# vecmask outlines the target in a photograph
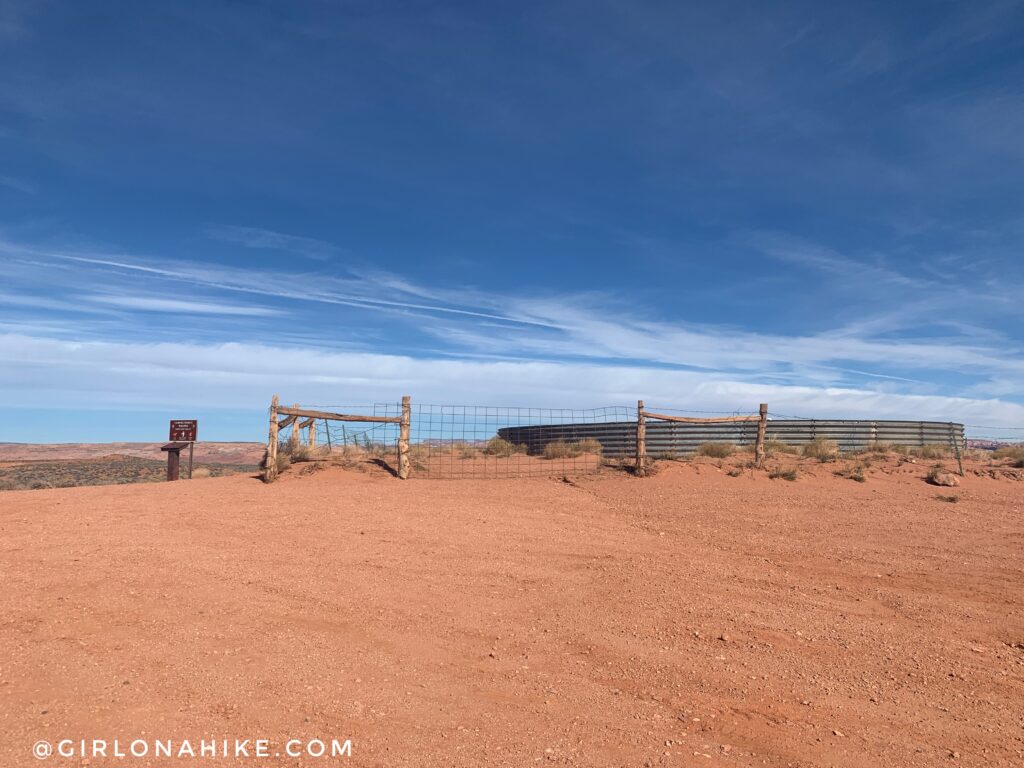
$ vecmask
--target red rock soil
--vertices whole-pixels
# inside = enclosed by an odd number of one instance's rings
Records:
[[[834,476],[826,464],[807,469],[796,483],[748,472],[736,478],[706,461],[667,465],[647,480],[617,473],[563,480],[399,481],[386,474],[332,468],[303,477],[291,471],[269,487],[247,476],[175,483],[0,493],[0,766],[327,765],[380,766],[1024,766],[1024,486],[1008,473],[967,477],[957,489],[937,489],[924,483],[922,465],[874,467],[863,484]],[[199,740],[269,739],[272,756],[288,738],[352,740],[352,758],[151,759],[32,757],[36,740],[120,739]]]

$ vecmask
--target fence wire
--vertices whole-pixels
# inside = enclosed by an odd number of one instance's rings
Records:
[[[473,479],[572,476],[596,472],[607,466],[630,466],[636,455],[636,408],[626,406],[580,409],[421,404],[411,403],[409,459],[413,477],[424,479]],[[1009,443],[1024,442],[1024,427],[966,425],[947,422],[914,422],[816,419],[769,412],[766,438],[798,447],[817,438],[834,440],[842,450],[861,450],[881,442],[911,446],[942,445],[992,448]],[[282,450],[299,460],[306,458],[376,463],[394,473],[398,470],[399,423],[313,420],[311,440],[309,420],[300,419],[281,431]],[[704,442],[728,442],[743,446],[755,443],[757,421],[683,423],[647,418],[645,451],[650,458],[679,458],[694,454]],[[369,405],[317,406],[333,412],[398,419],[402,412],[400,403],[380,403]],[[646,411],[680,416],[711,417],[756,416],[748,408],[725,411],[682,410],[649,405]]]
[[[590,409],[560,409],[412,404],[410,431],[411,436],[410,459],[414,476],[443,479],[466,478],[506,478],[578,475],[600,471],[605,459],[605,449],[600,440],[575,428],[635,419],[635,411],[625,407],[613,407]]]
[[[409,458],[413,476],[422,479],[476,479],[571,476],[596,472],[607,464],[617,464],[628,451],[617,445],[610,450],[601,442],[601,431],[594,432],[595,425],[635,423],[636,409],[622,406],[588,409],[565,409],[425,404],[413,403],[411,407]],[[345,422],[314,420],[313,448],[309,448],[309,427],[300,428],[299,419],[279,435],[285,452],[300,460],[308,458],[374,462],[396,473],[400,427],[398,423]],[[396,418],[401,416],[401,404],[380,403],[369,406],[344,406],[346,414]]]

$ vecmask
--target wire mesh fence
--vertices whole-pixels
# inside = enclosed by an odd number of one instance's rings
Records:
[[[605,467],[638,467],[638,408],[623,406],[582,409],[448,405],[410,403],[404,417],[408,427],[403,448],[403,405],[397,402],[368,405],[280,407],[280,413],[293,416],[280,422],[282,451],[293,460],[318,459],[360,463],[370,461],[396,474],[426,479],[548,477],[571,476],[596,472]],[[841,451],[858,452],[883,444],[908,447],[947,446],[957,453],[967,446],[991,448],[1024,440],[1024,428],[999,426],[979,427],[951,422],[875,420],[824,420],[767,412],[764,423],[766,439],[798,449],[815,440],[833,441]],[[758,434],[758,415],[748,408],[729,411],[680,410],[655,406],[645,408],[644,456],[652,460],[691,457],[707,442],[725,442],[753,448]]]
[[[504,478],[577,475],[599,471],[604,463],[604,447],[596,437],[579,434],[577,427],[619,422],[636,417],[626,406],[588,409],[552,409],[540,408],[414,404],[412,408],[410,456],[412,470],[418,477],[439,478]],[[518,432],[526,427],[534,430],[529,440],[517,438]]]
[[[616,445],[607,448],[592,429],[598,425],[635,423],[637,410],[623,406],[586,409],[567,409],[425,404],[413,403],[410,416],[409,460],[413,476],[426,479],[554,477],[592,473],[630,452],[615,434]],[[300,457],[343,458],[355,461],[373,461],[396,473],[400,427],[398,423],[341,422],[319,419],[305,425],[298,420],[281,437],[286,451]],[[380,403],[370,406],[344,406],[345,413],[373,417],[400,417],[401,404]],[[313,440],[309,441],[308,429],[315,429]]]

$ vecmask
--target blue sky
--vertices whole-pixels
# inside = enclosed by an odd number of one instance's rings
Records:
[[[775,412],[814,416],[929,418],[1024,428],[1024,85],[1024,7],[1020,2],[832,3],[96,3],[0,0],[0,401],[7,409],[0,441],[161,439],[170,417],[199,416],[207,439],[261,438],[269,397],[319,404],[389,402],[408,392],[421,402],[584,407],[636,402],[688,409],[754,410],[765,399]]]

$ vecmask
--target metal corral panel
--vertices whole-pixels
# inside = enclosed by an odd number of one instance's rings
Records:
[[[964,446],[964,425],[957,423],[943,422],[841,420],[768,420],[766,434],[768,439],[799,447],[818,438],[834,440],[842,451],[862,450],[880,443],[917,447],[927,445]],[[596,439],[602,444],[604,456],[633,456],[636,451],[636,421],[587,424],[541,425],[498,429],[499,436],[516,444],[525,444],[530,454],[542,454],[547,444],[558,441],[575,442],[587,439]],[[692,454],[704,442],[727,442],[739,445],[752,445],[756,441],[757,421],[744,422],[689,424],[648,419],[646,426],[647,453],[652,456]]]

